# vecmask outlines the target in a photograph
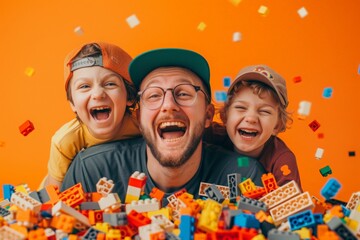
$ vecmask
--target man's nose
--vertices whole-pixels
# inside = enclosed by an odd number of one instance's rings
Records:
[[[171,89],[167,89],[165,93],[164,94],[164,98],[163,103],[161,109],[162,111],[177,110],[179,109],[179,105],[176,102],[172,92]]]

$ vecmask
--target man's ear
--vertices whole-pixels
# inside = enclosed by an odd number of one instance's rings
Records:
[[[206,128],[210,126],[211,126],[215,112],[215,109],[213,104],[208,104],[207,107],[206,111],[205,128]]]

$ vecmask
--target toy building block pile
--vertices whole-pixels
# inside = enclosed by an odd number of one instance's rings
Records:
[[[162,206],[164,194],[161,190],[154,188],[148,196],[143,193],[147,178],[143,173],[135,172],[129,179],[126,201],[122,202],[117,193],[112,192],[114,185],[112,180],[101,178],[96,185],[97,192],[84,192],[80,183],[60,193],[52,184],[38,191],[32,191],[25,185],[14,186],[7,184],[3,185],[3,198],[0,202],[0,239],[57,240],[91,240],[143,239],[148,240],[170,239],[199,240],[261,240],[266,239],[275,240],[293,240],[308,239],[329,240],[342,239],[351,240],[360,238],[360,192],[353,193],[348,202],[344,203],[333,199],[342,185],[332,177],[320,191],[325,200],[316,199],[307,192],[302,192],[294,180],[282,186],[278,186],[272,173],[262,175],[263,187],[256,186],[249,178],[241,182],[241,176],[235,173],[228,175],[228,186],[222,186],[209,183],[201,183],[199,190],[200,198],[196,199],[184,189],[177,192],[167,198],[169,204]]]

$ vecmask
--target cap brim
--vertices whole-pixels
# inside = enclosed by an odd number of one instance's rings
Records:
[[[168,67],[172,66],[176,67],[180,67],[188,69],[195,73],[201,79],[211,95],[210,82],[210,73],[209,66],[207,62],[204,57],[197,53],[189,50],[184,49],[172,48],[163,48],[149,51],[142,54],[133,59],[129,67],[129,71],[131,78],[137,89],[139,89],[142,81],[150,72],[157,68],[162,67]]]
[[[270,80],[262,74],[257,72],[248,72],[240,75],[236,78],[230,87],[228,91],[229,92],[231,92],[238,81],[258,81],[263,83],[271,87],[277,94],[278,95],[281,102],[281,104],[286,105],[286,103],[282,97],[281,97],[282,95],[281,94]]]

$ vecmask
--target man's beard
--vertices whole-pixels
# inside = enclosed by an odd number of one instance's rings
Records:
[[[190,158],[193,154],[197,148],[202,138],[204,130],[204,123],[201,123],[194,127],[194,136],[184,149],[178,150],[173,150],[175,151],[182,151],[181,153],[177,152],[176,153],[176,155],[164,156],[161,151],[161,149],[158,149],[155,142],[151,140],[151,136],[149,133],[143,130],[142,135],[156,160],[160,163],[161,166],[171,168],[177,168],[185,164]]]

